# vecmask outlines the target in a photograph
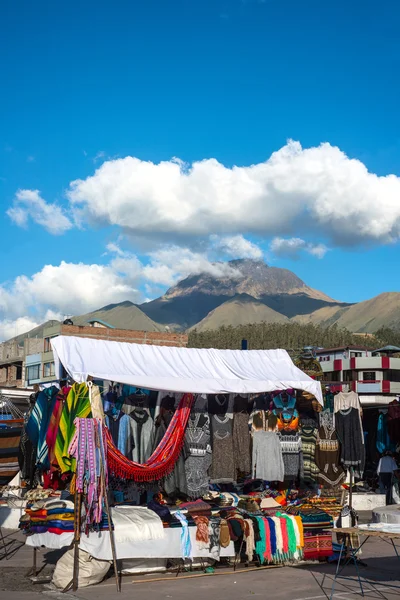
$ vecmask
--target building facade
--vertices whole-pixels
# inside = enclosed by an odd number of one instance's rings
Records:
[[[400,395],[400,359],[384,351],[374,351],[361,346],[351,346],[346,347],[316,350],[316,355],[324,372],[323,381],[334,389],[341,390],[347,389],[358,393],[363,404],[387,404]]]

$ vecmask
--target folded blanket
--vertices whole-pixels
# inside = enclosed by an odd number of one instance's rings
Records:
[[[120,506],[111,509],[111,515],[114,526],[115,536],[115,542],[136,541],[163,539],[165,534],[162,521],[158,515],[153,511],[145,507]]]
[[[69,514],[61,513],[52,513],[54,514],[49,514],[47,517],[47,521],[55,520],[66,521],[74,521],[74,514],[68,513]]]
[[[56,514],[74,514],[74,508],[64,508],[60,506],[57,507],[48,509],[47,510],[47,515]]]

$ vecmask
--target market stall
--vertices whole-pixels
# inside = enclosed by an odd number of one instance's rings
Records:
[[[34,464],[33,472],[25,471],[26,481],[40,480],[52,492],[53,499],[29,505],[21,523],[29,545],[59,548],[73,545],[100,560],[147,559],[194,561],[197,557],[219,562],[229,557],[259,564],[291,564],[303,559],[320,560],[332,554],[332,529],[342,510],[342,485],[345,475],[344,466],[360,458],[341,446],[333,422],[333,411],[325,406],[320,384],[296,367],[285,350],[242,351],[161,347],[61,336],[51,341],[61,385],[40,393],[25,430],[34,447],[35,461],[29,456],[24,467]],[[120,514],[134,521],[141,515],[157,524],[160,536],[143,538],[137,527],[125,527]],[[347,435],[350,422],[343,417],[342,430]],[[351,428],[360,422],[351,414]],[[56,495],[59,505],[50,506]]]

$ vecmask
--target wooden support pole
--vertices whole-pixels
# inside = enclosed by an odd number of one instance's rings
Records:
[[[73,591],[77,591],[78,587],[79,567],[79,546],[81,530],[81,515],[82,497],[82,493],[75,491],[75,500],[74,523],[74,555],[73,572],[72,587]]]
[[[105,508],[107,516],[110,539],[113,561],[117,591],[121,593],[121,582],[119,576],[117,563],[115,543],[114,532],[112,527],[111,516],[108,499],[108,491],[105,485],[104,466],[102,462],[101,467],[101,480],[104,496],[105,504]]]

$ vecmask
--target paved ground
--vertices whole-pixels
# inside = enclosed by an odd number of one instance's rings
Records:
[[[325,564],[314,564],[295,568],[259,569],[241,573],[234,573],[230,571],[228,575],[218,575],[190,578],[166,576],[167,581],[151,582],[155,575],[140,578],[145,583],[135,583],[135,576],[125,576],[122,580],[122,594],[117,596],[123,600],[134,597],[149,600],[237,600],[257,598],[269,598],[273,600],[323,600],[330,597],[333,576],[336,566]],[[22,539],[19,533],[6,537],[6,543],[16,539],[9,548],[10,552],[9,560],[2,558],[0,562],[0,598],[6,600],[35,600],[40,599],[70,600],[74,599],[89,600],[107,600],[117,597],[114,578],[110,578],[99,585],[80,590],[75,594],[50,591],[40,584],[32,584],[26,574],[32,562],[32,549],[20,544]],[[365,597],[392,600],[400,600],[400,562],[396,557],[392,546],[376,537],[364,545],[362,559],[369,565],[360,569],[361,575],[369,580],[364,584]],[[336,586],[335,600],[352,600],[360,598],[361,593],[354,567],[348,567],[343,574],[350,580],[340,580]],[[60,553],[43,549],[40,553],[38,563],[43,572],[52,572]]]

